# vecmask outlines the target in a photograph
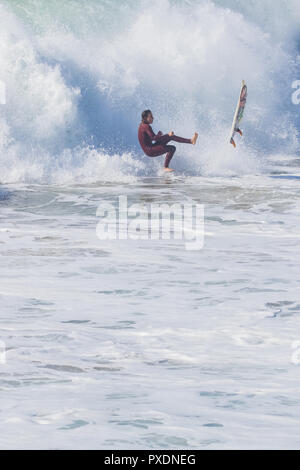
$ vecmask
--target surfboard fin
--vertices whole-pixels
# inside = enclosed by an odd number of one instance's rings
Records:
[[[236,148],[236,144],[233,138],[232,137],[230,142],[234,147],[235,148]]]

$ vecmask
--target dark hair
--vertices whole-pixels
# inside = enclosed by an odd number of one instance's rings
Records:
[[[148,109],[148,110],[143,111],[142,114],[142,121],[145,122],[149,114],[152,114],[151,110]]]

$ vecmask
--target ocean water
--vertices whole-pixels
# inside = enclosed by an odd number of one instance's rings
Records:
[[[164,449],[299,448],[300,279],[299,275],[300,155],[298,140],[300,107],[292,103],[293,82],[300,79],[299,33],[300,7],[296,0],[277,1],[193,0],[186,1],[96,0],[78,1],[2,0],[0,4],[0,81],[6,85],[6,104],[0,104],[0,319],[0,351],[5,343],[6,361],[0,364],[0,449],[89,449]],[[97,208],[104,202],[116,206],[121,195],[131,204],[170,203],[203,204],[205,213],[203,250],[187,251],[182,240],[100,240],[97,236]],[[200,142],[195,147],[178,145],[173,164],[175,175],[161,175],[162,160],[143,157],[136,136],[141,110],[151,108],[155,116],[154,129],[190,137],[197,129]],[[243,124],[244,136],[235,151],[227,142],[241,80],[246,79],[250,94]]]

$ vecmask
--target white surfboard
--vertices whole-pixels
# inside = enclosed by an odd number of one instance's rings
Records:
[[[233,123],[230,136],[230,142],[236,149],[236,144],[234,138],[235,134],[238,133],[242,136],[243,134],[240,128],[240,124],[244,114],[245,105],[246,105],[248,91],[247,86],[244,80],[243,80],[236,109],[233,121]]]

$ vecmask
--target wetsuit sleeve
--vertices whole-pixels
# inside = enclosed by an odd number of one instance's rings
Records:
[[[155,135],[151,126],[149,124],[149,127],[147,131],[147,133],[151,140],[157,142],[155,143],[159,143],[162,137],[165,137],[162,135]]]

